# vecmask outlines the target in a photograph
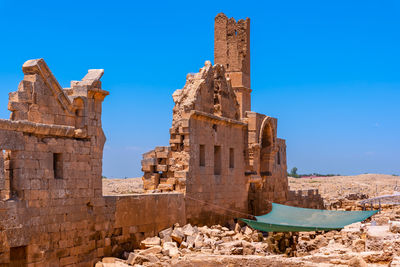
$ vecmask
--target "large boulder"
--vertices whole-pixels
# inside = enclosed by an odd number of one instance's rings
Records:
[[[355,252],[361,252],[365,251],[365,240],[361,239],[357,239],[352,242],[352,250]]]
[[[183,234],[187,237],[188,236],[195,236],[198,232],[198,231],[197,227],[194,227],[190,224],[186,224],[188,225],[185,225],[182,229]]]
[[[159,236],[161,239],[165,239],[166,237],[170,237],[172,233],[173,230],[171,226],[170,228],[165,229],[159,232]]]
[[[159,246],[161,243],[161,239],[158,237],[149,237],[142,241],[141,240],[140,247],[143,249],[150,248],[154,246]]]
[[[359,256],[356,256],[350,259],[348,264],[350,265],[348,266],[357,267],[367,267],[367,264],[363,258]]]
[[[175,257],[179,255],[179,251],[176,243],[174,242],[167,242],[163,244],[162,253],[164,255],[171,257]]]
[[[133,265],[137,264],[141,265],[146,262],[150,262],[150,259],[147,257],[143,255],[141,255],[134,253],[130,253],[128,258],[126,262],[131,265]]]
[[[174,228],[168,228],[164,230],[160,232],[159,231],[159,236],[161,240],[161,243],[164,244],[166,242],[172,242],[171,233],[172,235],[173,229]]]
[[[162,247],[158,245],[147,249],[139,251],[138,254],[141,255],[147,256],[148,255],[161,253],[162,249]]]
[[[241,240],[237,240],[235,241],[228,242],[226,243],[222,243],[217,246],[217,250],[219,251],[219,254],[226,255],[243,255],[243,249],[242,242]]]
[[[195,245],[195,241],[198,235],[198,234],[191,236],[187,236],[186,239],[187,247],[189,248],[193,248]]]
[[[243,255],[253,255],[255,251],[255,248],[252,243],[248,242],[244,240],[242,242],[243,251]]]
[[[182,228],[175,228],[172,232],[171,236],[172,240],[178,243],[179,244],[180,244],[185,240],[185,236],[183,232],[182,233]]]
[[[253,231],[250,227],[246,226],[242,228],[242,230],[243,234],[247,236],[251,236],[253,232]]]
[[[197,235],[194,241],[194,247],[197,249],[201,249],[204,245],[204,239],[203,235],[199,234],[200,235]]]
[[[234,231],[235,233],[239,233],[241,231],[241,227],[239,223],[236,223],[234,227]]]
[[[389,225],[389,231],[393,233],[400,233],[400,222],[398,221],[391,221]]]

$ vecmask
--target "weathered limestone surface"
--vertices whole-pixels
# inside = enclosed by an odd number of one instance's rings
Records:
[[[160,192],[177,191],[185,194],[187,220],[194,224],[208,224],[223,223],[234,217],[242,217],[248,214],[262,214],[269,210],[271,202],[286,203],[289,199],[286,156],[286,144],[284,140],[277,137],[277,119],[251,111],[250,66],[250,19],[236,21],[232,18],[228,19],[222,12],[215,17],[214,66],[208,60],[198,73],[187,75],[185,87],[172,93],[174,102],[172,127],[170,129],[170,146],[156,148],[143,155],[142,164],[144,187],[148,192]],[[314,206],[307,202],[308,196],[305,197],[291,194],[291,203],[305,207]]]
[[[89,70],[87,75],[80,81],[72,81],[70,89],[61,87],[43,59],[28,60],[23,66],[24,77],[16,92],[10,93],[8,109],[12,112],[9,120],[0,119],[0,266],[92,266],[99,258],[110,255],[121,257],[123,252],[139,246],[142,240],[170,227],[175,223],[184,225],[187,221],[196,224],[224,223],[233,217],[244,217],[247,213],[255,214],[264,213],[271,201],[282,203],[293,200],[299,205],[308,205],[307,199],[317,199],[317,195],[311,194],[305,197],[288,192],[286,169],[286,145],[284,140],[277,138],[277,119],[250,111],[250,74],[249,21],[229,19],[220,13],[216,18],[215,66],[207,61],[197,74],[188,74],[185,86],[173,94],[175,104],[170,132],[170,146],[158,147],[143,155],[144,187],[150,194],[102,197],[102,167],[103,147],[106,140],[101,123],[102,102],[109,93],[102,89],[100,80],[104,71],[100,69]],[[176,231],[170,235],[176,241],[183,243],[183,234]],[[169,256],[177,252],[173,246],[167,249]]]
[[[100,79],[104,70],[90,70],[82,80],[71,82],[71,88],[62,89],[42,58],[28,61],[23,66],[24,78],[16,92],[10,94],[9,110],[12,111],[10,120],[0,120],[0,266],[93,266],[98,259],[104,256],[120,256],[124,252],[139,246],[139,242],[146,237],[154,235],[177,222],[184,224],[186,220],[184,199],[181,193],[102,197],[102,157],[105,138],[101,125],[101,104],[108,92],[101,89]]]
[[[216,64],[220,64],[224,66],[227,74],[226,76],[230,78],[239,104],[241,117],[245,117],[245,112],[251,110],[251,104],[250,65],[250,19],[248,18],[237,21],[233,18],[228,19],[222,12],[215,17],[214,40],[214,59]]]

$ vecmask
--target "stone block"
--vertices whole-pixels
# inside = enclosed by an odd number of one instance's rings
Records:
[[[143,155],[143,159],[146,159],[155,158],[156,154],[154,150],[152,150],[148,152],[143,154],[142,157]]]
[[[166,165],[156,165],[156,171],[160,172],[164,172],[168,171],[168,166]]]
[[[167,152],[169,151],[169,147],[165,146],[159,146],[154,149],[154,150],[156,153],[161,152]]]
[[[172,139],[169,140],[169,143],[172,144],[180,144],[182,141],[181,137],[179,134],[176,138]]]
[[[157,246],[160,246],[161,242],[161,239],[158,237],[149,237],[142,241],[141,241],[140,245],[142,249],[145,249]],[[161,251],[161,246],[160,249]]]
[[[155,170],[155,166],[149,165],[142,165],[142,171],[145,172],[153,173]]]
[[[177,178],[187,178],[188,176],[188,171],[175,171],[174,173],[174,177]]]
[[[165,159],[169,157],[170,156],[170,152],[168,151],[159,151],[161,152],[156,152],[156,157],[159,158],[165,158]]]
[[[174,178],[167,178],[165,182],[167,184],[173,185],[176,184],[176,179]]]
[[[189,134],[190,132],[190,128],[188,127],[179,127],[179,133],[182,134]]]
[[[141,165],[144,166],[152,166],[156,165],[156,159],[154,158],[145,158],[141,161]]]
[[[159,184],[157,188],[158,189],[164,191],[173,191],[174,187],[172,184]]]

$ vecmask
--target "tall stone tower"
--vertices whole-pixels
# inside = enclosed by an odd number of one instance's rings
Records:
[[[215,18],[214,41],[214,63],[224,65],[226,70],[226,74],[230,79],[238,101],[240,106],[241,117],[244,117],[246,111],[250,111],[251,109],[250,61],[250,19],[248,18],[237,21],[233,18],[228,19],[224,13],[219,13]]]

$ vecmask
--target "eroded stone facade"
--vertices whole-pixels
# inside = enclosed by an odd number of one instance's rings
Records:
[[[153,235],[177,222],[186,223],[184,198],[181,193],[106,197],[102,196],[102,157],[105,138],[101,125],[101,115],[102,103],[108,92],[102,89],[100,80],[104,70],[89,70],[88,74],[80,81],[73,81],[70,88],[62,89],[43,59],[27,61],[23,66],[24,78],[16,92],[10,94],[9,109],[12,113],[10,120],[0,120],[0,266],[93,266],[96,260],[109,255],[118,256],[138,245],[143,238]]]
[[[215,29],[214,66],[208,60],[198,73],[187,75],[185,87],[173,93],[174,106],[172,126],[170,130],[170,146],[157,148],[143,155],[142,168],[144,172],[143,180],[145,189],[152,192],[177,191],[185,193],[186,201],[186,213],[189,222],[197,224],[216,223],[225,221],[233,215],[240,216],[236,211],[253,214],[259,214],[268,210],[268,203],[272,202],[285,203],[288,198],[288,189],[285,140],[277,138],[277,119],[251,111],[250,60],[250,19],[236,21],[232,18],[228,19],[222,12],[215,17]],[[232,210],[229,215],[227,209]]]
[[[101,86],[102,70],[92,70],[80,81],[73,81],[70,88],[61,88],[43,59],[29,60],[23,66],[24,79],[20,83],[16,92],[10,94],[8,107],[11,112],[10,120],[0,119],[0,266],[92,266],[95,261],[104,256],[120,256],[125,251],[131,251],[144,238],[152,236],[176,223],[210,224],[227,221],[233,218],[266,212],[271,201],[282,203],[289,202],[307,204],[302,194],[289,194],[286,173],[286,146],[284,140],[277,138],[277,119],[250,111],[250,32],[248,19],[236,21],[220,13],[215,20],[215,66],[207,61],[198,73],[188,75],[184,88],[174,92],[173,122],[170,131],[170,146],[157,148],[143,155],[144,187],[149,194],[103,197],[101,180],[103,147],[106,139],[103,132],[101,121],[102,102],[108,94]]]

